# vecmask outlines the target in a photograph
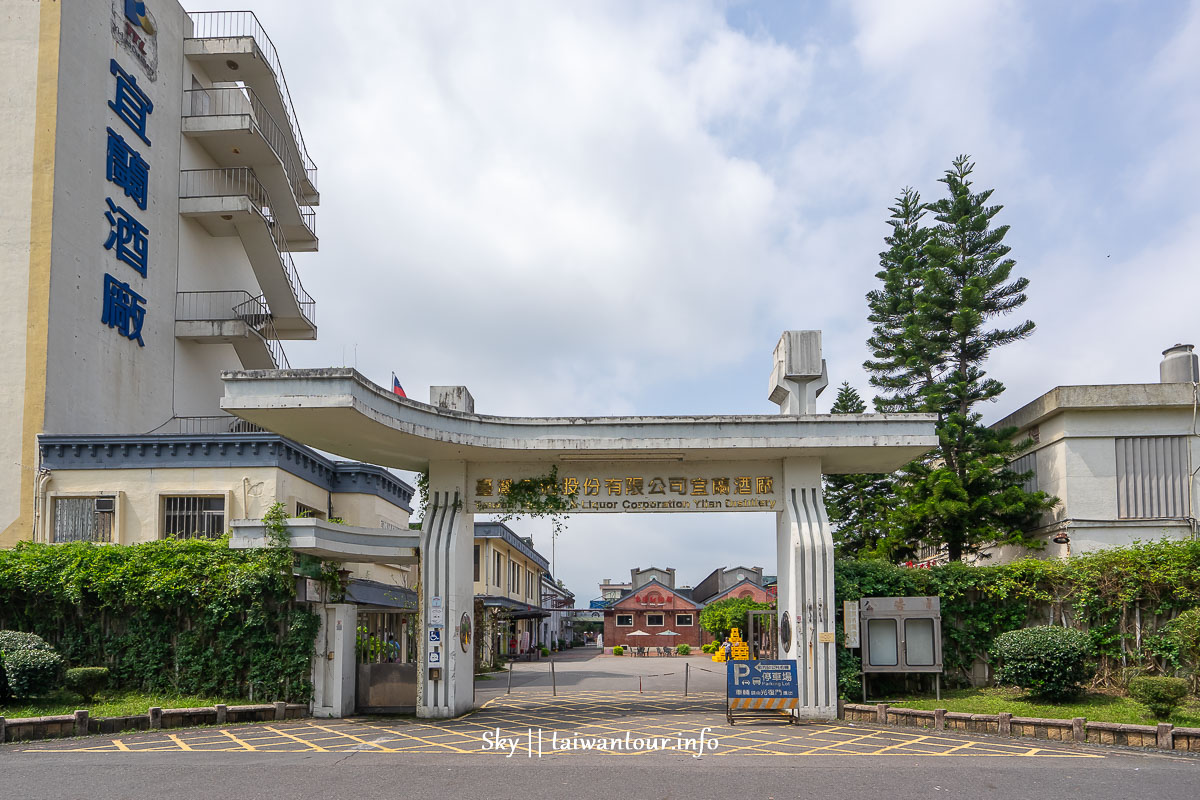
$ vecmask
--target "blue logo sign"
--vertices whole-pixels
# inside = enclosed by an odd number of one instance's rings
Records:
[[[727,693],[729,699],[785,699],[798,698],[797,665],[795,661],[772,660],[761,660],[757,661],[733,661],[727,663]]]

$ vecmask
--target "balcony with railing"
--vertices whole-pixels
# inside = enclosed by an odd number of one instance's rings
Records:
[[[261,290],[273,314],[273,324],[280,339],[312,339],[316,337],[315,302],[303,287],[270,195],[254,171],[246,167],[180,171],[180,214],[195,220],[212,236],[239,236]]]
[[[261,97],[274,118],[286,124],[291,136],[291,146],[302,163],[304,174],[298,186],[302,204],[317,205],[319,201],[317,189],[317,169],[308,154],[279,56],[274,44],[253,12],[247,11],[189,12],[193,32],[184,42],[185,55],[204,69],[210,79],[218,83],[238,83],[250,87]]]
[[[315,214],[303,190],[306,172],[304,161],[291,145],[291,134],[279,124],[259,95],[250,87],[225,87],[185,90],[182,113],[184,134],[201,142],[214,161],[222,168],[252,168],[276,204],[273,211],[291,248],[298,251],[312,251],[317,249],[318,242],[315,230]]]
[[[150,433],[152,434],[189,435],[205,435],[239,433],[264,433],[265,429],[236,417],[222,414],[223,415],[191,416],[175,416],[166,423]]]
[[[177,293],[175,334],[178,339],[199,343],[222,343],[232,345],[245,369],[270,369],[291,368],[275,329],[270,308],[262,296],[256,297],[245,291],[229,290],[225,291],[190,291]]]

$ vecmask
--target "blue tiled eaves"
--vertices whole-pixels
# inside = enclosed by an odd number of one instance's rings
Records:
[[[549,562],[542,555],[532,548],[503,523],[493,522],[476,522],[474,526],[474,538],[501,538],[529,558],[537,563],[545,571],[549,571]]]
[[[381,467],[362,463],[333,461],[305,446],[281,436],[265,433],[225,433],[174,435],[45,434],[38,436],[42,468],[50,470],[209,468],[230,467],[234,468],[267,467],[278,468],[334,493],[359,493],[376,495],[411,513],[412,487]]]

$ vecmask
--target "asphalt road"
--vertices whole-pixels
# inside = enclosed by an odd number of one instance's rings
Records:
[[[469,717],[449,723],[379,718],[340,722],[312,721],[126,735],[118,747],[110,736],[0,747],[0,798],[284,798],[290,797],[375,798],[599,798],[830,798],[963,798],[1127,800],[1134,797],[1196,800],[1200,795],[1200,759],[1181,755],[980,736],[930,735],[926,732],[834,724],[803,726],[768,724],[726,726],[719,712],[721,677],[702,659],[629,659],[572,654],[556,663],[558,698],[551,694],[547,663],[517,664],[510,695],[505,674],[478,684],[479,710]],[[527,746],[513,751],[488,749],[484,734],[496,727],[513,736],[534,728],[563,733],[687,733],[708,726],[720,741],[716,751],[697,758],[682,750],[626,752],[552,752],[540,757]],[[689,692],[699,695],[683,699],[680,669],[690,662]]]

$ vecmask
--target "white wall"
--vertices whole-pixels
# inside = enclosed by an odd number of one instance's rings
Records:
[[[0,9],[0,97],[4,97],[4,111],[0,115],[0,286],[0,293],[10,301],[0,319],[0,371],[7,378],[0,382],[0,532],[9,526],[21,513],[22,439],[25,386],[27,306],[29,284],[32,175],[36,104],[38,41],[40,4],[31,2],[5,2]]]
[[[63,0],[55,171],[55,196],[49,332],[46,430],[50,432],[144,432],[170,417],[174,352],[174,315],[178,245],[178,183],[184,10],[173,2],[157,2],[153,12],[157,23],[158,73],[153,81],[140,64],[116,43],[112,29],[112,3],[92,0]],[[102,247],[110,229],[104,217],[106,196],[129,211],[149,229],[150,251],[148,274],[145,279]],[[143,348],[100,322],[105,272],[126,283],[147,299]],[[151,165],[148,207],[143,212],[105,175],[107,136],[109,126]],[[148,125],[149,147],[107,106],[115,96],[116,79],[108,69],[112,57],[133,77],[155,104]]]

